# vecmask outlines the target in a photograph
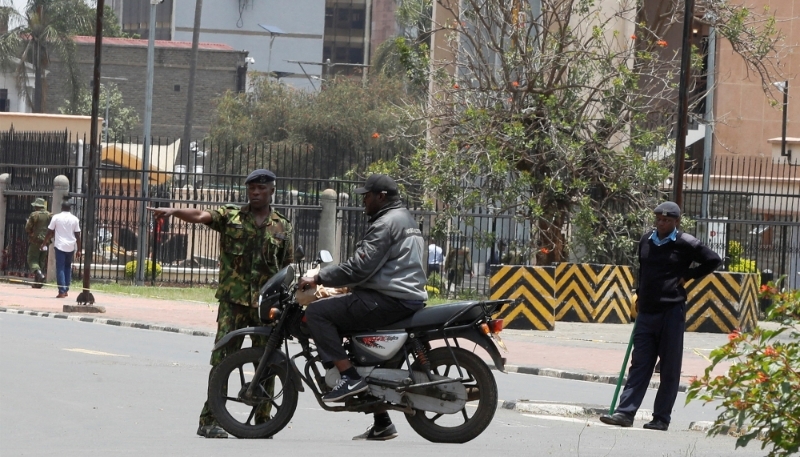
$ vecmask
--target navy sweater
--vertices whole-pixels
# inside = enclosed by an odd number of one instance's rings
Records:
[[[637,291],[639,313],[657,313],[662,312],[675,305],[682,304],[686,302],[686,290],[678,283],[681,278],[687,280],[700,278],[714,271],[721,263],[720,257],[694,237],[681,231],[678,232],[676,241],[669,242],[657,247],[650,237],[654,229],[643,235],[638,248],[640,267],[639,284]],[[689,268],[694,261],[699,264],[693,268]]]

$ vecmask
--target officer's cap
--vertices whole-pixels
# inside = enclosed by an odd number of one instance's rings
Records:
[[[364,194],[368,192],[375,192],[384,193],[390,196],[399,194],[398,187],[394,180],[386,174],[372,174],[367,179],[364,186],[355,189],[355,194]]]
[[[654,213],[657,215],[679,218],[681,216],[681,212],[680,208],[676,203],[669,201],[660,204],[654,209]]]
[[[40,208],[44,208],[46,207],[46,203],[44,199],[42,198],[36,198],[32,204],[31,205],[31,206]]]
[[[255,183],[258,184],[264,184],[276,181],[276,175],[272,172],[268,170],[264,169],[256,169],[249,174],[245,180],[245,184]]]

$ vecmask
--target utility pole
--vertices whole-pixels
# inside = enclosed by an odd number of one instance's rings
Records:
[[[95,237],[95,208],[96,176],[99,159],[98,141],[99,133],[97,127],[99,111],[99,104],[103,26],[104,0],[98,0],[96,14],[96,28],[93,77],[90,140],[89,170],[87,179],[83,245],[84,251],[83,260],[84,264],[83,279],[83,290],[76,299],[79,304],[86,305],[94,304],[94,298],[90,291],[90,284],[91,266],[93,258]],[[58,202],[53,202],[53,206],[57,207]]]
[[[683,208],[683,178],[685,163],[686,137],[688,130],[688,90],[691,78],[691,42],[694,14],[694,0],[685,0],[684,23],[681,57],[678,111],[674,173],[673,174],[673,200],[679,207]]]

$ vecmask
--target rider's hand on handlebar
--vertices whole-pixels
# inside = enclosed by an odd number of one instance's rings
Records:
[[[299,290],[306,290],[307,288],[316,287],[317,285],[314,277],[307,277],[305,276],[300,278],[298,285]]]

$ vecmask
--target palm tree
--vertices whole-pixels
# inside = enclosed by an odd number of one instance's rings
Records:
[[[45,77],[52,55],[57,54],[63,61],[66,68],[72,100],[76,103],[80,83],[77,63],[75,59],[75,45],[72,37],[76,31],[87,27],[87,17],[79,13],[85,5],[81,0],[29,0],[23,14],[10,9],[10,24],[17,24],[0,36],[0,65],[5,69],[14,69],[18,91],[24,95],[28,103],[33,106],[33,112],[44,112],[45,95],[47,86]],[[31,94],[28,74],[26,64],[32,65],[34,75],[33,94]]]

